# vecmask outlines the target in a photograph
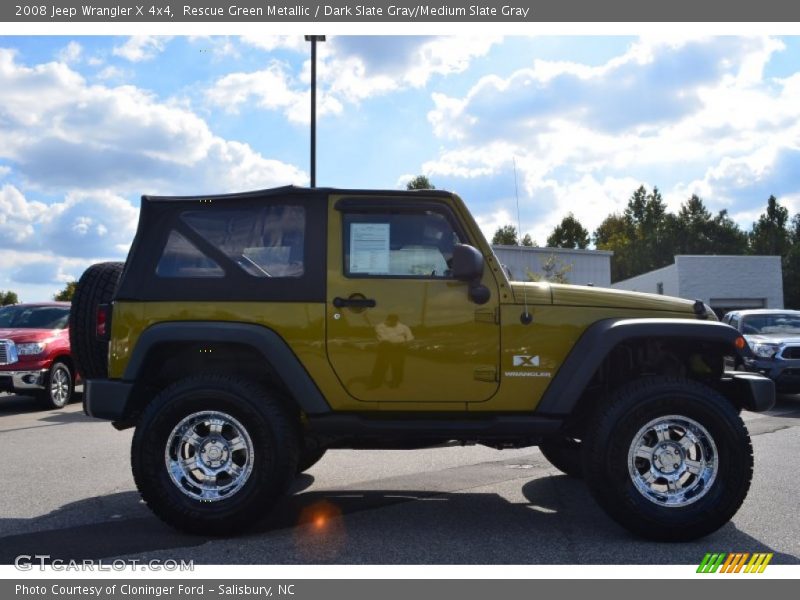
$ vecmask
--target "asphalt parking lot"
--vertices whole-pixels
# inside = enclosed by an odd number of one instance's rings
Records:
[[[416,451],[333,451],[296,482],[293,492],[265,522],[254,527],[249,534],[228,540],[181,535],[158,521],[140,501],[130,474],[128,453],[132,431],[117,432],[108,423],[84,417],[79,401],[60,411],[39,411],[32,399],[0,394],[0,564],[11,564],[19,554],[48,554],[54,559],[73,560],[118,558],[193,560],[199,564],[270,564],[323,563],[372,564],[698,564],[707,551],[774,552],[773,564],[800,564],[800,519],[797,515],[797,464],[800,457],[800,397],[783,397],[770,413],[744,413],[755,446],[756,474],[747,500],[732,522],[710,537],[688,544],[655,544],[637,539],[608,519],[596,506],[581,482],[562,475],[548,464],[536,448],[498,451],[482,447],[453,447]]]

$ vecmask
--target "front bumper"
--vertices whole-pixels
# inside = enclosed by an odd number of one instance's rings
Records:
[[[49,369],[37,369],[35,370],[9,371],[0,371],[0,391],[11,392],[9,393],[32,391],[37,391],[45,389],[45,378]]]
[[[95,418],[116,421],[123,421],[128,415],[128,406],[130,401],[133,384],[118,380],[94,379],[85,381],[84,398],[84,413]]]
[[[769,378],[775,382],[776,387],[779,392],[790,393],[800,393],[800,359],[784,359],[775,357],[771,359],[751,358],[745,359],[744,364],[746,370],[752,372],[761,374]]]
[[[723,394],[741,408],[755,412],[762,412],[770,409],[774,406],[776,399],[775,383],[770,379],[760,374],[744,371],[727,371],[720,382]]]

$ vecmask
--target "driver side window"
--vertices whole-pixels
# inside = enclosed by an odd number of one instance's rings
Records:
[[[345,275],[354,277],[449,278],[454,246],[463,242],[446,216],[438,212],[425,210],[417,212],[390,213],[382,212],[348,213],[344,215],[344,241]]]

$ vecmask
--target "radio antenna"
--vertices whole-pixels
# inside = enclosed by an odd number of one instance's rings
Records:
[[[517,178],[516,161],[515,157],[512,157],[514,174],[516,205],[518,227],[517,229],[519,238],[518,239],[518,243],[521,247],[521,235],[522,237],[518,189]],[[525,325],[532,323],[532,316],[528,310],[527,295],[527,286],[523,281],[523,293],[524,311],[520,317],[520,322]]]

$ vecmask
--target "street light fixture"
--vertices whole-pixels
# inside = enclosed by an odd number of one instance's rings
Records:
[[[311,43],[311,127],[310,150],[310,188],[316,187],[316,72],[317,42],[324,42],[326,39],[324,35],[306,35],[304,40]]]

